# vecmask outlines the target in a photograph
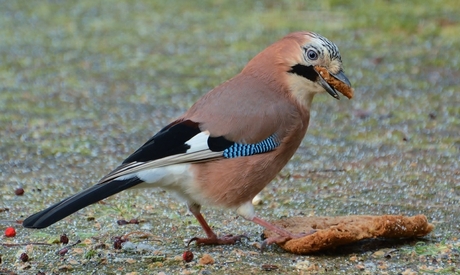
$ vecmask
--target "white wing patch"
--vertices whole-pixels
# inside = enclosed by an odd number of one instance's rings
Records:
[[[207,150],[209,150],[208,144],[207,142],[210,134],[209,131],[203,131],[205,132],[201,132],[193,137],[189,140],[184,143],[190,146],[190,147],[185,154],[189,154],[195,152]]]
[[[191,147],[184,153],[173,155],[147,162],[135,162],[124,164],[120,166],[99,181],[101,184],[115,179],[124,180],[137,176],[138,178],[147,182],[155,182],[154,178],[159,176],[165,172],[166,170],[155,172],[156,168],[164,167],[179,164],[193,163],[205,161],[210,159],[222,157],[222,151],[218,152],[214,152],[209,149],[207,142],[210,134],[207,130],[199,133],[184,143]]]

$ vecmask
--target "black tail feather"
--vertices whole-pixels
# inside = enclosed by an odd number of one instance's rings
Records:
[[[143,182],[143,181],[136,177],[124,180],[116,180],[106,183],[95,185],[60,202],[46,209],[32,215],[23,221],[23,226],[27,228],[45,228],[55,223],[81,209],[117,193],[132,187]]]

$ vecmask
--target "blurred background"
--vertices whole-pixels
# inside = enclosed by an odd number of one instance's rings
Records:
[[[275,264],[280,274],[318,272],[349,273],[364,271],[373,274],[380,272],[413,274],[429,272],[459,273],[460,127],[460,6],[457,0],[401,1],[394,0],[348,1],[93,1],[0,1],[0,230],[14,225],[19,233],[15,239],[0,239],[2,243],[47,242],[65,232],[73,240],[91,240],[63,258],[55,254],[59,246],[33,246],[29,263],[18,262],[17,254],[31,247],[0,245],[3,264],[0,271],[37,272],[124,274],[128,272],[151,273],[249,274],[259,272],[263,264]],[[184,240],[203,234],[195,220],[182,205],[160,191],[129,191],[90,207],[45,230],[25,230],[15,222],[96,182],[163,126],[186,110],[203,94],[238,73],[253,56],[288,33],[296,30],[308,30],[320,33],[338,45],[347,75],[355,88],[355,98],[337,101],[325,94],[315,97],[309,130],[301,148],[277,178],[262,193],[262,204],[256,207],[261,216],[270,219],[294,216],[330,216],[357,214],[375,215],[390,214],[414,215],[425,214],[438,228],[426,239],[367,247],[363,244],[350,248],[347,253],[332,252],[304,257],[290,255],[275,247],[262,254],[248,242],[232,247],[194,248],[197,255],[208,253],[217,259],[215,265],[202,267],[194,263],[186,265],[176,257],[184,251]],[[254,241],[259,241],[262,228],[238,218],[235,212],[204,208],[205,215],[219,234],[246,234]],[[163,243],[149,241],[155,252],[117,252],[111,248],[111,238],[136,230],[148,231],[162,239]],[[139,225],[118,226],[116,220],[136,218],[142,221]],[[381,249],[396,249],[391,258],[375,255]],[[160,261],[144,260],[153,255],[163,255]],[[24,188],[24,196],[15,196],[14,189]],[[96,243],[106,243],[108,248],[95,248]],[[96,256],[86,257],[90,251],[97,251]]]

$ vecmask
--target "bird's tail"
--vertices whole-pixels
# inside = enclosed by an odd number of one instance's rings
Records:
[[[38,228],[38,229],[47,227],[55,223],[77,211],[89,205],[97,202],[110,196],[144,182],[136,177],[120,180],[114,180],[104,183],[95,185],[60,202],[51,206],[48,208],[32,215],[23,221],[23,226],[27,228]]]

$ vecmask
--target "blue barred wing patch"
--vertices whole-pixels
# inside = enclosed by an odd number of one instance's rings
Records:
[[[262,141],[255,144],[247,144],[235,143],[223,151],[223,156],[226,158],[231,158],[247,156],[268,152],[273,150],[280,145],[280,141],[276,137],[275,135],[271,135],[266,139]]]

